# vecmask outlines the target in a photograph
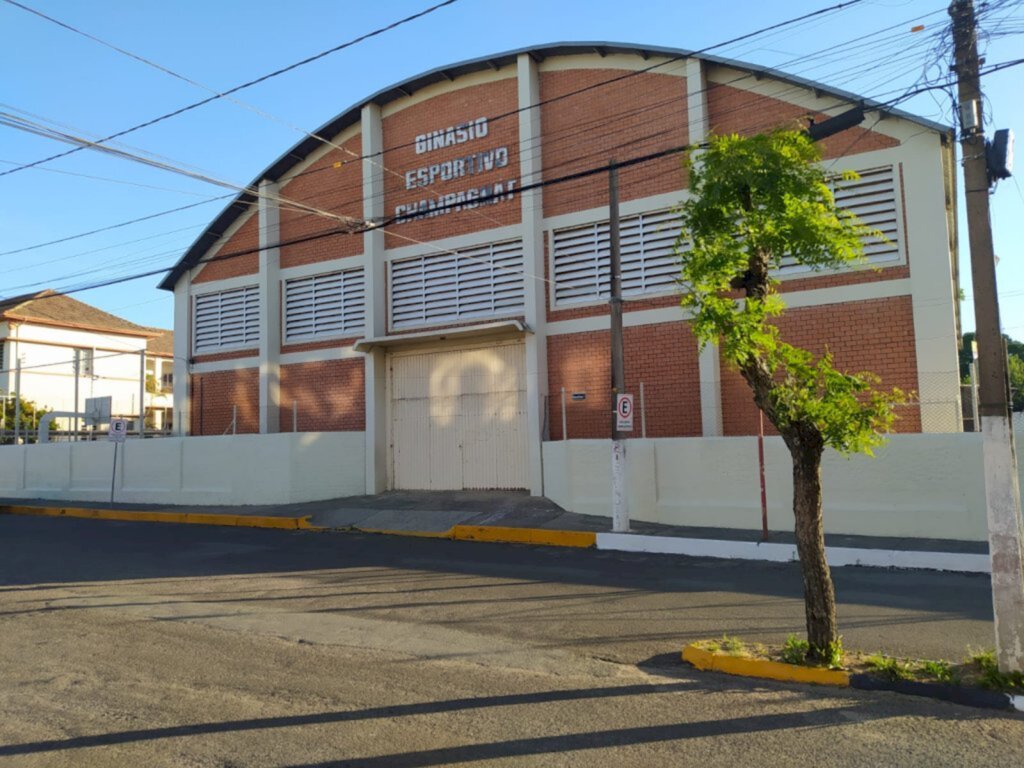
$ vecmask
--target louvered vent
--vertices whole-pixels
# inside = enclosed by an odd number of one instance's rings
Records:
[[[679,267],[673,248],[680,233],[680,222],[677,213],[668,210],[621,218],[620,223],[620,243],[623,296],[666,292],[675,289]],[[555,230],[553,235],[555,291],[556,305],[597,300],[609,297],[609,224],[606,220],[582,226]]]
[[[365,322],[364,274],[362,268],[289,280],[285,284],[285,341],[289,342],[325,336],[349,335],[363,332]]]
[[[866,237],[863,242],[865,259],[871,264],[880,265],[900,261],[902,249],[901,220],[896,170],[892,165],[857,171],[859,179],[850,181],[838,179],[831,184],[837,209],[851,212],[868,228],[879,232],[884,238]],[[785,258],[779,273],[785,275],[810,271],[809,267],[796,264],[792,258]]]
[[[256,346],[259,342],[259,299],[256,285],[196,296],[194,302],[194,323],[195,353]]]
[[[521,239],[460,250],[454,253],[432,254],[391,262],[390,270],[391,328],[432,325],[479,317],[516,315],[522,313],[524,304],[523,249]]]

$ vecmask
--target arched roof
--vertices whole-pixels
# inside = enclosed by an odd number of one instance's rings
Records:
[[[457,77],[483,70],[497,70],[516,62],[520,54],[528,54],[538,62],[550,57],[596,53],[603,56],[610,54],[636,55],[646,59],[656,56],[679,60],[693,58],[804,87],[869,109],[880,108],[886,112],[922,125],[937,132],[948,133],[950,127],[878,103],[855,94],[773,69],[735,60],[668,47],[605,42],[562,42],[522,48],[439,67],[385,88],[351,106],[311,133],[316,135],[332,137],[360,121],[362,106],[373,103],[382,106],[410,95],[432,84],[454,81]],[[243,192],[227,205],[195,241],[158,286],[172,291],[179,277],[197,263],[228,229],[257,200],[253,194]],[[255,188],[262,180],[277,181],[321,146],[322,142],[312,136],[307,136],[278,158],[254,179],[250,186]]]

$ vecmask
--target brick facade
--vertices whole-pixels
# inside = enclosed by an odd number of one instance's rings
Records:
[[[362,431],[365,427],[364,359],[360,356],[355,358],[286,365],[281,366],[280,384],[281,398],[280,431],[291,431],[293,423],[293,402],[297,413],[298,431]]]
[[[686,144],[688,139],[686,79],[672,75],[648,73],[622,79],[622,70],[604,69],[574,69],[540,73],[541,100],[546,102],[540,111],[545,181],[608,162],[613,157],[620,160]],[[686,180],[680,156],[669,156],[662,159],[620,171],[620,200],[627,201],[685,188]],[[606,174],[599,175],[546,188],[544,194],[544,214],[548,217],[608,204],[608,182]],[[584,88],[593,89],[571,96],[565,95]]]
[[[192,281],[195,284],[227,279],[244,275],[257,275],[259,271],[259,254],[255,251],[237,256],[230,255],[259,247],[259,223],[254,204],[252,211],[248,218],[230,238],[218,249],[217,253],[208,263],[204,264]]]
[[[697,345],[688,325],[682,322],[629,327],[624,328],[626,389],[636,396],[635,437],[641,435],[639,389],[644,382],[647,437],[670,437],[699,436],[702,432]],[[609,438],[611,434],[611,399],[610,334],[607,330],[548,337],[549,431],[551,440],[562,440],[561,388],[565,386],[567,434],[570,439]],[[572,393],[586,393],[586,400],[572,401]]]
[[[907,392],[914,392],[918,385],[911,297],[897,297],[814,307],[787,309],[777,322],[784,341],[820,355],[827,350],[832,352],[836,369],[852,372],[869,371],[881,376],[883,387],[898,387]],[[758,431],[758,413],[748,386],[740,374],[721,361],[723,427],[724,435],[753,435]],[[894,428],[899,432],[917,432],[921,430],[920,408],[912,403],[898,408],[899,419]],[[766,433],[775,433],[766,422]]]
[[[259,432],[259,385],[258,370],[254,368],[191,375],[191,435],[221,435],[231,431],[233,408],[237,405],[237,423],[236,430],[239,434]]]
[[[517,81],[513,76],[492,82],[456,89],[405,108],[383,119],[384,161],[385,216],[391,217],[400,205],[413,205],[422,200],[434,200],[447,194],[515,180],[519,184],[519,150]],[[386,233],[386,248],[399,248],[417,241],[430,241],[520,223],[521,217],[517,196],[494,203],[393,225]],[[439,178],[428,186],[407,189],[405,176],[407,172],[500,148],[507,148],[507,165],[445,181]],[[452,146],[416,153],[416,136],[474,120],[481,117],[496,117],[488,121],[487,135]]]

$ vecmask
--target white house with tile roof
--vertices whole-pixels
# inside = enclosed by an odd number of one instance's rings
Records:
[[[173,395],[171,377],[173,354],[172,331],[140,326],[68,296],[48,290],[0,301],[0,398],[13,398],[17,389],[22,398],[48,410],[78,412],[83,411],[87,397],[112,397],[112,414],[137,422],[140,398],[146,409],[148,428],[158,430],[170,429],[173,419]],[[69,421],[60,421],[58,426],[69,427]],[[20,359],[20,386],[16,374]]]

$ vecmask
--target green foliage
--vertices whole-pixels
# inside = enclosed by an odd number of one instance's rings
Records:
[[[866,658],[865,662],[869,668],[887,680],[894,681],[911,679],[913,677],[910,664],[906,662],[902,662],[892,657],[888,657],[880,654],[876,654]]]
[[[28,437],[29,431],[34,429],[38,424],[40,419],[53,409],[37,406],[35,402],[21,398],[21,404],[19,424],[22,434]],[[15,397],[11,396],[0,401],[3,411],[3,422],[2,427],[5,432],[13,432],[16,414]]]
[[[815,657],[822,660],[831,669],[842,669],[844,660],[844,650],[842,642],[842,636],[829,643],[825,648],[816,650]]]
[[[680,252],[685,290],[681,304],[693,314],[691,326],[702,348],[709,343],[720,344],[724,357],[749,378],[759,373],[769,385],[767,394],[754,391],[759,406],[781,432],[794,425],[814,426],[826,444],[843,453],[868,452],[882,443],[894,420],[893,406],[907,399],[900,390],[880,391],[873,388],[879,380],[871,373],[848,373],[837,370],[829,353],[817,357],[783,342],[772,320],[783,312],[784,304],[776,291],[778,281],[769,273],[790,259],[816,270],[833,269],[863,261],[862,237],[885,238],[861,225],[852,214],[837,209],[817,147],[800,131],[781,131],[752,137],[712,136],[708,149],[690,160],[690,196],[680,207],[683,223]],[[738,301],[731,291],[745,289],[745,301]]]
[[[790,634],[784,644],[780,655],[785,663],[800,665],[805,663],[809,649],[809,644],[807,640],[797,637],[796,635]]]
[[[1024,411],[1024,359],[1011,354],[1008,358],[1008,367],[1011,391],[1011,409],[1014,411]]]
[[[971,654],[969,660],[976,668],[979,674],[979,683],[982,687],[994,690],[1005,691],[1019,694],[1024,692],[1024,673],[1017,671],[1004,673],[999,670],[994,651],[987,651],[975,652]]]
[[[723,634],[722,638],[715,640],[708,640],[703,643],[704,649],[714,653],[722,652],[735,656],[743,656],[747,655],[747,648],[744,642],[739,638]]]
[[[938,682],[955,685],[960,685],[961,681],[959,674],[953,669],[949,662],[938,660],[925,660],[921,662],[921,670],[923,674],[934,679]]]
[[[1013,339],[1004,334],[1008,355],[1008,367],[1011,391],[1011,410],[1016,411],[1024,411],[1024,342]],[[975,332],[968,332],[963,335],[961,348],[959,354],[960,373],[962,382],[966,384],[970,384],[970,364],[973,359],[972,343],[976,340]]]

